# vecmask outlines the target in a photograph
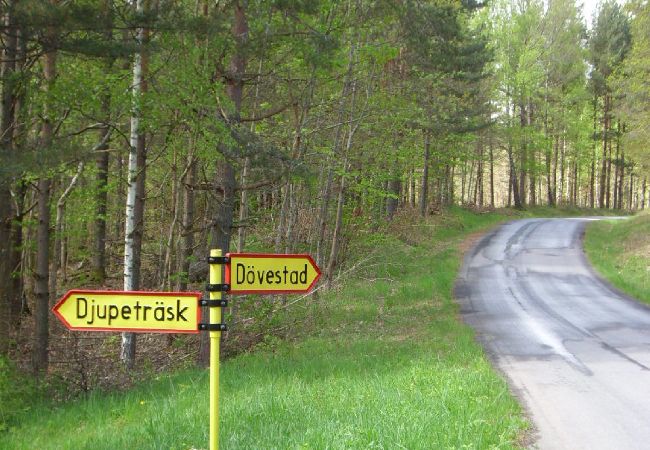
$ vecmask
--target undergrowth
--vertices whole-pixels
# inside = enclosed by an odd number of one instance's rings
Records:
[[[644,213],[627,220],[616,220],[600,221],[589,224],[585,237],[585,250],[590,261],[601,275],[619,289],[631,296],[644,302],[650,304],[650,214]]]
[[[340,270],[335,288],[310,296],[252,300],[269,319],[269,327],[249,350],[221,363],[221,443],[223,449],[349,448],[517,448],[528,425],[505,383],[490,366],[470,329],[458,320],[458,308],[452,297],[452,288],[460,263],[459,245],[469,235],[507,220],[536,215],[559,215],[558,210],[478,212],[457,208],[421,221],[414,212],[401,214],[387,227],[369,232],[349,244],[349,263]],[[189,369],[169,374],[160,374],[128,391],[103,393],[96,390],[75,401],[58,404],[44,403],[27,411],[15,413],[12,426],[0,434],[0,448],[79,449],[161,448],[170,449],[206,448],[208,432],[207,371],[198,369]],[[228,335],[236,337],[239,328],[235,324]]]

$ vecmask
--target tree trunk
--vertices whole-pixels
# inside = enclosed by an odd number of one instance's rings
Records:
[[[572,202],[573,206],[578,206],[578,201],[579,179],[579,171],[577,157],[574,163],[574,168],[573,172],[574,176],[573,198]]]
[[[84,168],[84,163],[83,161],[78,164],[77,171],[71,180],[68,186],[59,198],[56,205],[55,233],[54,240],[54,254],[50,266],[50,271],[49,290],[52,296],[56,296],[58,269],[64,266],[65,260],[64,241],[64,228],[65,206],[66,201],[72,190],[76,184]]]
[[[642,212],[645,208],[645,200],[647,185],[647,178],[645,177],[643,177],[643,183],[641,189],[641,210]]]
[[[33,356],[33,368],[36,374],[47,371],[48,361],[49,329],[49,277],[50,211],[49,206],[51,183],[49,178],[43,177],[38,182],[38,193],[37,197],[38,205],[37,248],[34,289],[36,298],[35,311],[35,334]],[[51,123],[43,123],[41,135],[41,142],[51,141],[52,132]]]
[[[124,202],[126,205],[126,196],[127,198],[126,187],[129,184],[122,181],[125,179],[124,174],[124,158],[119,154],[115,155],[116,165],[115,172],[116,170],[116,196],[119,202]],[[117,239],[123,239],[125,235],[124,230],[126,221],[121,212],[116,213],[116,219],[114,222],[114,233]]]
[[[530,154],[531,160],[529,163],[529,194],[530,200],[529,202],[531,206],[536,206],[537,202],[536,185],[536,149],[532,146],[528,146],[532,148],[528,150]],[[534,109],[532,99],[528,98],[527,119],[527,124],[529,128],[533,126],[533,113]]]
[[[210,232],[210,249],[221,249],[224,254],[228,253],[230,246],[234,212],[235,191],[236,181],[234,167],[229,163],[223,160],[217,162],[215,173],[215,181],[217,201],[211,223]],[[201,367],[208,367],[210,360],[210,341],[208,332],[203,332],[200,336],[197,364]],[[202,313],[204,317],[209,317],[209,308],[204,307]]]
[[[293,253],[296,245],[296,239],[294,239],[296,224],[298,219],[297,194],[297,184],[292,183],[290,186],[289,209],[289,213],[287,219],[287,225],[285,239],[285,247],[284,249],[285,253]]]
[[[11,293],[10,304],[10,326],[15,332],[19,329],[22,317],[27,308],[24,300],[23,267],[23,231],[24,209],[25,198],[27,190],[27,185],[23,180],[19,180],[17,184],[15,193],[17,209],[12,228],[11,245],[11,249],[9,259],[12,272],[11,283],[11,288],[6,292]]]
[[[233,109],[228,119],[233,125],[240,122],[246,64],[245,46],[248,41],[249,28],[245,10],[246,2],[235,1],[233,5],[234,13],[232,32],[235,42],[235,52],[230,62],[229,76],[226,80],[226,92],[233,105]],[[229,250],[234,213],[234,195],[236,182],[234,169],[230,163],[224,159],[220,159],[217,163],[215,182],[217,189],[217,197],[221,199],[218,203],[211,233],[212,248],[218,248],[223,250],[224,254]]]
[[[430,135],[429,131],[424,131],[424,155],[423,168],[419,201],[420,215],[424,218],[426,215],[427,210],[428,194],[428,187],[430,148]]]
[[[608,210],[610,208],[611,190],[611,180],[612,160],[612,156],[611,139],[609,142],[607,151],[606,166],[606,190],[605,194],[606,196],[605,201],[605,205]]]
[[[51,181],[46,175],[42,175],[38,182],[37,206],[39,218],[37,229],[37,248],[34,289],[36,298],[35,311],[35,330],[33,348],[33,369],[36,374],[41,374],[47,370],[49,357],[48,353],[49,337],[49,305],[50,299],[49,284],[50,208]],[[44,88],[47,94],[52,88],[56,78],[56,62],[57,54],[55,49],[56,33],[54,29],[48,29],[47,49],[43,57]],[[50,105],[47,100],[44,107],[40,138],[40,145],[44,152],[49,151],[53,138],[53,121]]]
[[[164,291],[167,287],[171,291],[171,274],[176,261],[177,247],[175,239],[177,235],[176,231],[179,222],[181,199],[180,178],[184,178],[187,170],[189,170],[189,165],[183,165],[183,170],[179,175],[178,171],[179,159],[177,150],[173,149],[173,159],[171,171],[172,185],[171,199],[172,197],[171,214],[172,220],[167,235],[166,240],[161,247],[162,263],[159,268],[159,283],[160,289]]]
[[[525,202],[527,196],[528,198],[527,203],[534,207],[537,203],[536,192],[536,178],[535,174],[536,170],[536,152],[532,145],[528,142],[528,131],[525,131],[525,141],[526,169],[526,174],[528,177],[528,187],[525,182],[523,183],[522,196]],[[529,98],[527,102],[527,106],[524,113],[523,119],[525,122],[526,130],[532,129],[533,119],[533,107],[532,100]],[[528,189],[528,195],[526,196],[525,192],[526,186]]]
[[[11,237],[13,212],[11,206],[11,197],[8,184],[5,187],[4,183],[0,182],[0,355],[6,354],[9,349],[9,334],[13,320],[11,312],[11,304],[14,294],[12,290],[12,274],[13,268],[11,264],[12,241]]]
[[[275,249],[275,253],[280,253],[280,252],[285,234],[286,225],[288,221],[291,185],[290,181],[287,181],[284,186],[284,187],[279,190],[282,196],[282,202],[278,219],[278,225],[276,231],[275,243],[274,247]]]
[[[597,126],[598,122],[597,117],[597,98],[594,98],[593,103],[593,129],[592,140],[593,138],[592,156],[591,160],[589,188],[590,189],[589,196],[589,204],[591,209],[595,209],[595,190],[596,168],[597,146],[596,136],[597,134]]]
[[[560,196],[558,188],[558,170],[560,159],[560,140],[559,136],[555,136],[554,141],[554,152],[553,175],[553,197],[554,201],[553,205],[557,205],[560,200]]]
[[[180,275],[177,287],[178,291],[183,291],[187,290],[191,260],[193,252],[194,242],[194,232],[193,228],[194,218],[194,187],[196,183],[197,169],[197,162],[192,152],[188,156],[188,160],[189,167],[185,176],[183,192],[183,202],[184,206],[181,229],[182,230],[181,253],[179,257],[180,261]]]
[[[239,218],[237,249],[238,252],[243,252],[244,250],[246,235],[246,222],[248,215],[248,189],[242,189],[240,193]],[[252,120],[250,129],[251,133],[255,133],[257,109],[259,101],[260,82],[255,83],[255,90],[253,103]],[[244,162],[240,178],[240,186],[245,186],[247,181],[251,163],[250,159],[247,155]],[[262,75],[263,63],[263,59],[260,59],[258,66],[257,75],[258,82]]]
[[[603,119],[602,142],[602,148],[603,150],[602,155],[599,194],[599,207],[601,208],[605,207],[605,202],[607,167],[607,151],[608,133],[609,99],[609,95],[605,93],[604,102],[604,115]]]
[[[532,159],[531,164],[532,168],[529,173],[529,199],[530,197],[529,203],[532,207],[537,205],[536,178],[535,173],[536,157],[534,149],[530,155]]]
[[[17,41],[16,36],[17,32],[14,22],[13,12],[15,1],[9,0],[5,5],[2,23],[4,30],[1,35],[3,43],[2,64],[0,70],[0,74],[2,78],[2,98],[0,106],[0,160],[8,160],[13,152],[13,130],[15,115],[16,86],[14,80]],[[15,319],[12,315],[12,302],[14,298],[12,275],[13,271],[11,255],[12,251],[12,221],[14,214],[11,204],[12,204],[10,179],[0,178],[0,355],[6,354],[9,349],[9,332]]]
[[[107,211],[108,194],[109,144],[110,129],[109,125],[111,116],[111,91],[107,89],[102,95],[102,113],[105,124],[99,132],[99,141],[104,143],[97,148],[98,153],[95,162],[96,172],[95,203],[94,234],[93,239],[92,276],[96,283],[104,284],[106,277],[106,247],[107,225],[106,219]],[[103,11],[108,21],[104,37],[107,42],[111,42],[113,38],[112,30],[113,22],[111,5],[113,0],[102,0]],[[105,69],[109,73],[114,63],[114,58],[110,57],[106,62]]]
[[[474,205],[476,202],[476,196],[477,192],[476,189],[476,185],[474,177],[475,171],[475,167],[477,162],[474,158],[470,164],[467,174],[469,178],[467,186],[467,204],[473,203]]]
[[[331,287],[332,282],[334,275],[334,270],[338,261],[342,233],[345,195],[346,177],[349,169],[348,164],[348,158],[354,141],[354,137],[359,128],[361,121],[361,117],[359,117],[355,125],[355,109],[357,97],[357,82],[353,81],[350,88],[351,92],[351,98],[349,102],[349,122],[346,143],[344,150],[344,155],[342,168],[343,172],[340,177],[340,181],[335,224],[332,236],[332,240],[330,254],[326,272],[327,288]],[[350,53],[350,76],[351,74],[352,65],[354,62],[354,50],[357,46],[353,43]],[[363,111],[359,111],[359,116],[363,116],[366,111],[364,106]],[[412,204],[415,202],[413,186],[412,193]],[[369,91],[367,92],[369,98]]]
[[[440,207],[443,203],[445,198],[446,193],[445,190],[446,188],[444,179],[444,175],[441,171],[441,167],[439,165],[439,160],[440,159],[436,158],[435,165],[436,169],[435,184],[434,199],[436,207]]]
[[[589,192],[589,205],[591,209],[595,209],[595,183],[596,161],[595,149],[592,155],[590,171]]]
[[[620,159],[618,162],[619,170],[620,172],[618,178],[618,202],[617,209],[623,209],[623,192],[625,173],[625,158],[624,151],[620,144],[620,121],[619,124],[619,132],[617,136],[617,140],[616,145],[618,154],[620,150]]]
[[[246,2],[235,1],[233,5],[234,13],[232,32],[235,42],[235,52],[230,62],[229,76],[226,80],[226,92],[233,105],[233,109],[228,120],[235,125],[240,122],[246,64],[245,46],[248,41],[249,28],[245,10]],[[215,184],[217,188],[217,197],[220,198],[213,226],[211,239],[212,245],[223,250],[225,254],[229,250],[234,213],[234,197],[236,181],[234,169],[228,160],[220,159],[217,163]]]
[[[108,137],[110,134],[110,128],[106,125],[100,132],[100,141],[106,142],[98,148],[98,154],[95,161],[96,173],[95,200],[95,211],[93,245],[92,270],[94,281],[102,285],[106,278],[106,246],[107,226],[106,217],[107,213],[108,189],[109,153]],[[110,100],[105,100],[104,105],[105,119],[108,123],[110,111]]]
[[[333,179],[333,170],[331,166],[332,162],[330,158],[323,188],[321,189],[322,197],[320,209],[317,222],[317,242],[316,249],[317,263],[320,267],[324,263],[325,241],[325,235],[327,219]],[[356,53],[356,42],[351,42],[348,54],[348,64],[342,90],[337,117],[337,123],[333,146],[333,155],[336,159],[340,152],[342,138],[343,124],[345,117],[345,107],[352,84],[352,79]]]
[[[465,204],[466,181],[467,165],[467,161],[463,161],[462,167],[461,186],[461,204]]]
[[[238,0],[232,3],[233,11],[233,22],[231,30],[235,43],[235,50],[229,65],[229,75],[225,80],[227,94],[232,103],[233,107],[229,115],[228,120],[232,125],[240,123],[245,73],[247,60],[245,47],[248,41],[249,27],[245,9],[247,2],[242,2]],[[217,161],[215,173],[215,184],[218,201],[211,227],[211,248],[221,249],[225,255],[229,250],[234,216],[234,201],[236,181],[234,168],[230,162],[222,158]],[[198,358],[198,365],[205,367],[209,364],[210,344],[209,333],[205,332],[201,334]]]
[[[415,208],[416,206],[416,180],[415,171],[412,167],[410,171],[409,182],[409,204],[411,208]]]
[[[10,308],[11,325],[14,331],[19,331],[23,315],[29,312],[24,292],[25,267],[23,255],[25,251],[24,244],[24,232],[25,200],[27,193],[28,185],[23,176],[19,174],[15,187],[15,196],[16,213],[13,221],[11,242],[10,265],[12,271],[11,290],[11,303]],[[11,99],[14,106],[12,131],[13,139],[9,141],[10,145],[6,147],[1,144],[7,151],[19,152],[23,143],[27,121],[26,116],[26,93],[24,89],[20,89],[15,92],[15,102]],[[16,47],[16,69],[23,71],[27,64],[27,45],[23,30],[18,29],[18,39]],[[5,81],[8,91],[13,89],[9,81]],[[8,40],[6,45],[10,45]],[[6,61],[11,62],[10,58]]]
[[[634,174],[630,172],[629,177],[629,186],[628,203],[629,207],[628,209],[632,210],[634,209],[633,202],[634,182]]]
[[[392,220],[396,211],[397,211],[401,188],[401,181],[397,175],[398,174],[394,174],[392,179],[388,183],[388,191],[389,195],[386,199],[386,217],[388,221]]]
[[[316,70],[313,68],[309,81],[306,94],[300,104],[294,107],[295,124],[292,147],[292,160],[296,163],[302,159],[303,151],[303,136],[304,130],[311,108],[314,94]],[[290,191],[286,232],[285,239],[286,244],[285,251],[292,254],[297,243],[294,237],[295,230],[298,219],[297,192],[297,184],[291,182],[289,185]]]
[[[445,204],[448,206],[455,203],[455,187],[454,183],[455,173],[455,164],[449,164],[446,168],[446,182],[447,184]]]
[[[509,209],[512,205],[512,199],[513,183],[513,179],[510,166],[509,165],[508,175],[509,173],[508,180],[508,196],[506,205]]]
[[[555,206],[555,194],[553,189],[553,185],[554,171],[552,165],[552,156],[554,144],[552,144],[546,151],[546,159],[547,181],[547,199],[548,205],[552,207]],[[552,138],[552,142],[554,143],[556,140]]]
[[[510,183],[512,195],[512,200],[516,209],[522,209],[523,207],[521,200],[518,182],[517,181],[516,168],[515,163],[513,159],[513,155],[512,148],[509,146],[508,151],[510,174]]]
[[[179,260],[179,275],[176,287],[178,291],[187,291],[190,276],[190,270],[194,249],[194,236],[195,232],[194,228],[195,216],[195,195],[194,190],[196,186],[198,166],[198,159],[195,155],[195,136],[190,136],[189,149],[187,157],[187,168],[183,182],[183,214],[181,222],[181,240]],[[200,6],[200,15],[206,18],[209,14],[209,6],[207,0],[202,0]],[[202,55],[199,59],[200,64],[204,62]],[[197,38],[197,46],[203,45]],[[203,312],[207,312],[208,308],[204,308]]]
[[[141,126],[141,121],[143,114],[141,107],[141,97],[148,89],[146,83],[148,60],[144,47],[148,39],[148,29],[138,27],[136,39],[138,50],[134,55],[132,96],[133,102],[131,121],[127,197],[125,217],[124,286],[124,290],[129,291],[140,289],[140,273],[144,210],[146,157],[145,136]],[[135,363],[136,343],[136,335],[132,333],[122,333],[121,352],[120,357],[127,369],[132,369]],[[136,0],[136,13],[145,14],[145,0]]]
[[[619,152],[620,150],[617,142],[615,157],[614,158],[614,176],[613,207],[614,209],[618,209],[619,201],[619,179],[620,165]]]
[[[246,235],[246,222],[248,215],[248,192],[246,189],[242,189],[240,195],[239,223],[237,249],[238,252],[243,252],[244,250]],[[250,158],[246,156],[240,178],[240,185],[244,186],[248,178],[248,173],[250,169]]]
[[[324,260],[324,248],[326,229],[331,191],[333,180],[333,171],[329,162],[327,162],[328,167],[326,175],[323,181],[323,185],[320,190],[321,201],[316,223],[317,223],[316,242],[316,262],[319,267],[322,267]]]
[[[344,172],[341,176],[340,181],[335,224],[332,236],[332,243],[326,273],[326,287],[330,289],[333,278],[340,246],[341,235],[343,220],[343,216],[345,197],[345,181],[347,170],[347,159],[344,162]]]
[[[215,177],[215,182],[218,187],[219,196],[217,201],[217,205],[213,219],[213,225],[211,229],[211,248],[222,249],[224,254],[228,252],[230,245],[233,220],[235,189],[236,182],[234,170],[231,164],[226,162],[222,162],[217,165]]]
[[[478,157],[477,172],[476,180],[477,192],[478,199],[477,204],[479,208],[482,208],[484,204],[484,184],[483,180],[484,164],[484,148],[482,140],[480,136]]]
[[[526,109],[522,102],[520,105],[520,125],[522,129],[523,136],[522,141],[520,159],[520,169],[519,180],[518,195],[520,203],[522,207],[526,204],[526,187],[527,165],[527,157],[528,149],[526,132],[527,118]]]
[[[490,135],[489,145],[489,149],[490,179],[490,207],[493,208],[495,207],[495,202],[494,179],[494,160],[492,139]]]
[[[563,133],[562,138],[562,144],[560,147],[560,188],[557,193],[557,204],[561,206],[564,202],[564,193],[566,189],[566,137]]]

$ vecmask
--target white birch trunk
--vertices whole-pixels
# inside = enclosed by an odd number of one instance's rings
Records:
[[[125,217],[124,279],[124,291],[137,290],[136,281],[134,274],[136,261],[134,257],[135,250],[134,243],[134,236],[136,227],[135,206],[137,198],[137,181],[138,173],[137,150],[140,137],[141,96],[143,77],[142,48],[134,55],[133,72],[132,99],[133,104],[132,109],[128,166],[128,181]],[[122,333],[121,352],[121,360],[129,368],[133,366],[135,355],[135,333]],[[135,0],[136,13],[139,15],[144,13],[144,0]],[[136,40],[138,45],[142,46],[144,38],[144,28],[138,28]]]

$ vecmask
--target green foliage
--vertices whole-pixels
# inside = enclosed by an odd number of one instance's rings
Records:
[[[405,242],[392,232],[384,231],[368,237],[368,245],[376,250],[370,261],[348,277],[344,287],[313,303],[304,298],[299,307],[276,312],[273,325],[290,328],[288,341],[269,335],[256,351],[226,361],[221,367],[220,418],[221,445],[225,448],[390,448],[402,446],[409,448],[516,448],[520,435],[528,426],[503,380],[493,371],[469,328],[458,321],[458,307],[450,297],[461,257],[456,247],[466,235],[508,218],[500,214],[479,214],[455,208],[447,214],[420,221],[405,216],[398,219],[413,241]],[[88,397],[55,408],[38,408],[5,436],[0,447],[10,449],[28,446],[42,448],[204,448],[207,441],[208,381],[207,370],[192,370],[158,377],[127,392],[91,393]]]
[[[87,167],[67,200],[63,235],[69,251],[67,283],[90,283],[87,268],[92,257],[98,169],[94,165],[101,130],[110,127],[108,198],[109,286],[120,285],[127,154],[133,109],[141,110],[147,153],[142,287],[148,289],[196,279],[198,270],[178,268],[182,238],[193,232],[195,260],[200,262],[223,201],[214,166],[225,160],[233,167],[239,183],[245,161],[251,164],[244,184],[260,187],[249,191],[248,217],[245,221],[248,251],[270,251],[281,239],[296,250],[315,252],[322,218],[325,225],[321,256],[329,252],[340,180],[345,178],[342,249],[335,268],[343,271],[364,252],[391,246],[383,211],[386,201],[421,195],[425,139],[429,144],[429,210],[458,200],[473,202],[479,178],[487,191],[488,162],[494,169],[497,203],[506,203],[510,172],[542,191],[553,183],[565,187],[573,176],[583,202],[592,165],[598,170],[594,149],[598,143],[602,98],[593,100],[586,87],[587,59],[593,64],[592,84],[619,79],[618,97],[628,95],[618,108],[637,141],[624,140],[628,173],[646,165],[648,75],[647,4],[634,4],[631,50],[625,14],[611,2],[605,4],[587,50],[585,30],[575,3],[569,0],[525,1],[498,0],[482,8],[475,1],[364,1],[344,2],[293,0],[206,3],[186,0],[149,2],[149,12],[136,15],[131,1],[89,0],[50,3],[36,0],[19,1],[15,17],[27,46],[14,74],[3,79],[3,93],[16,89],[19,108],[13,153],[0,152],[0,177],[27,182],[24,259],[31,264],[36,243],[32,237],[38,219],[33,201],[35,181],[44,176],[54,179],[51,212],[81,160]],[[151,32],[145,48],[148,62],[147,92],[133,102],[134,30],[143,25]],[[255,311],[256,326],[268,349],[288,348],[260,328],[269,324],[281,326],[268,303]],[[449,226],[473,227],[474,216],[461,210],[433,225],[440,241],[454,235]],[[42,54],[48,50],[57,50],[57,79],[45,90]],[[401,215],[393,222],[408,228],[399,236],[406,249],[422,243]],[[40,132],[46,110],[55,130],[53,145],[43,149]],[[185,188],[195,195],[193,224],[182,225]],[[244,37],[232,35],[236,14],[244,14],[248,29]],[[295,194],[287,203],[292,230],[282,229],[283,205],[288,191]],[[323,191],[330,174],[333,180],[329,204],[323,205]],[[237,83],[242,83],[241,109],[231,94]],[[194,159],[199,169],[191,186],[188,171]],[[407,297],[385,299],[391,306],[407,302]],[[453,255],[436,253],[443,261],[453,264]],[[391,266],[385,277],[401,275]],[[23,277],[31,276],[32,267],[24,266]],[[393,189],[396,180],[403,185],[400,193]],[[234,192],[236,216],[240,191]],[[349,445],[372,444],[358,439]],[[383,291],[365,291],[380,297]],[[241,75],[234,66],[245,66]]]
[[[650,78],[650,42],[647,31],[650,24],[650,8],[647,3],[633,2],[628,6],[632,11],[631,30],[632,44],[629,52],[622,65],[614,75],[613,86],[615,92],[621,100],[617,105],[617,112],[628,126],[627,132],[624,136],[624,142],[629,152],[640,165],[640,169],[645,176],[650,172],[650,161],[648,157],[647,143],[649,136],[650,110],[648,106],[650,102],[650,86],[648,82]]]
[[[590,40],[590,60],[594,68],[592,79],[595,91],[601,95],[607,87],[607,80],[615,69],[623,60],[629,49],[631,39],[629,21],[619,5],[614,0],[609,0],[602,4]]]

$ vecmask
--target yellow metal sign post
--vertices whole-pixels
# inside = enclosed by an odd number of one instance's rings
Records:
[[[225,326],[222,322],[222,307],[227,305],[223,300],[223,291],[227,291],[228,287],[222,284],[222,267],[227,261],[222,254],[222,250],[213,249],[210,251],[209,266],[209,283],[208,287],[210,302],[210,323],[202,326],[210,332],[210,413],[209,450],[218,450],[219,444],[219,377],[220,343],[221,331],[225,330]]]

